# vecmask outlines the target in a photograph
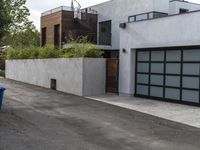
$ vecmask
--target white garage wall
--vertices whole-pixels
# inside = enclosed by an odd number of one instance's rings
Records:
[[[199,26],[200,22],[200,12],[189,13],[162,18],[145,21],[136,22],[132,23],[128,23],[126,29],[120,29],[120,60],[119,83],[119,89],[120,93],[130,94],[134,94],[134,89],[135,55],[135,49],[139,48],[162,47],[185,46],[196,45],[200,45],[200,34],[199,36],[200,30]],[[124,47],[127,52],[125,53],[121,52]]]
[[[22,60],[6,60],[6,78],[31,84],[36,85],[43,87],[50,88],[50,79],[57,79],[57,90],[60,91],[69,93],[77,95],[84,96],[96,95],[105,93],[106,63],[105,59],[101,58],[75,58],[69,59],[44,59]]]

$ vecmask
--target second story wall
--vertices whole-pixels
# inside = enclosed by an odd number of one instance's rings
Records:
[[[200,37],[198,33],[200,33],[200,27],[199,29],[200,19],[200,11],[177,15],[175,15],[167,17],[138,22],[128,23],[126,29],[121,29],[120,32],[120,45],[121,49],[126,48],[127,50],[134,49],[142,48],[161,47],[187,46],[196,45],[200,45]]]
[[[166,13],[168,10],[169,9],[168,6],[169,1],[167,0],[112,0],[101,4],[90,7],[93,10],[97,11],[98,15],[98,22],[102,22],[111,21],[111,46],[110,44],[111,49],[119,49],[119,41],[120,37],[119,33],[120,27],[119,29],[119,24],[123,22],[127,22],[128,21],[128,17],[134,15],[149,12],[155,11],[164,12]],[[97,27],[97,32],[98,36],[96,37],[99,37],[99,23]]]
[[[43,46],[47,44],[51,44],[57,46],[61,46],[69,40],[69,36],[70,36],[75,39],[79,36],[83,35],[84,36],[88,36],[88,41],[89,39],[92,43],[96,44],[97,34],[97,14],[87,13],[82,13],[82,15],[86,15],[85,19],[74,18],[74,11],[72,10],[61,10],[66,7],[57,7],[60,9],[55,9],[58,11],[53,11],[51,10],[46,12],[51,12],[49,13],[43,13],[42,17],[41,18],[41,45]]]
[[[50,44],[54,44],[54,26],[57,25],[61,25],[62,15],[62,11],[60,11],[58,12],[44,16],[41,17],[41,45]],[[61,30],[59,28],[59,34]]]
[[[173,0],[175,1],[171,1],[169,4],[169,14],[178,14],[180,13],[180,9],[186,10],[187,11],[191,11],[200,10],[200,4],[192,3],[185,1],[181,1]]]

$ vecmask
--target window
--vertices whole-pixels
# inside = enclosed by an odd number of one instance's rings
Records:
[[[131,16],[129,16],[128,21],[131,22],[145,20],[156,18],[159,18],[167,16],[169,14],[158,12],[150,12],[142,14]]]
[[[99,32],[106,32],[106,28],[105,27],[101,27],[101,31]]]
[[[131,16],[130,18],[129,16],[129,22],[134,22],[135,20],[135,16]]]
[[[180,8],[179,11],[180,14],[189,12],[189,10],[187,9]]]
[[[41,46],[45,46],[46,44],[46,27],[44,28],[42,28],[42,33],[41,36],[42,34]]]
[[[148,19],[148,14],[140,14],[142,15],[138,15],[134,18],[136,18],[135,21],[146,20]]]
[[[153,18],[158,18],[165,17],[169,14],[164,13],[154,12],[153,14]]]
[[[106,21],[104,22],[100,22],[99,25],[99,44],[102,45],[111,45],[111,21]]]
[[[59,46],[60,44],[60,25],[58,24],[56,25],[54,25],[54,44],[55,46]]]

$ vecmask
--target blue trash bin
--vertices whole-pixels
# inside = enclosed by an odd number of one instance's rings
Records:
[[[1,85],[0,88],[0,110],[1,112],[1,108],[3,103],[3,99],[5,88],[4,89]]]

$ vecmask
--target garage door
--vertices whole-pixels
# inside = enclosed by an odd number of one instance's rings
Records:
[[[173,101],[185,103],[199,104],[200,98],[200,49],[185,49],[161,49],[157,50],[153,49],[149,50],[137,50],[136,59],[136,76],[135,95],[138,96],[153,98],[164,100],[168,100]]]

